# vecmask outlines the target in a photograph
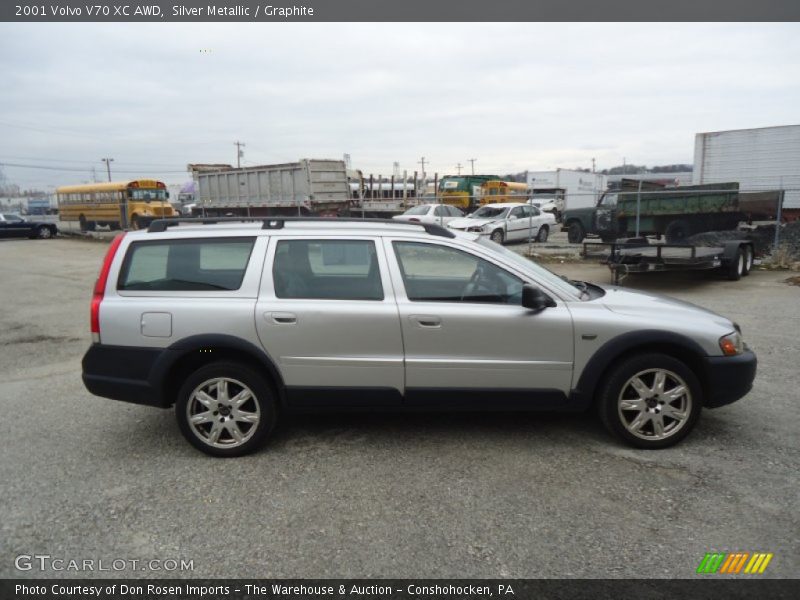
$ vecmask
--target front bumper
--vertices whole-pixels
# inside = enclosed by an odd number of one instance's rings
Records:
[[[705,401],[704,405],[708,408],[715,408],[735,402],[747,394],[752,388],[757,369],[757,357],[752,351],[748,350],[737,356],[705,357],[706,378]]]

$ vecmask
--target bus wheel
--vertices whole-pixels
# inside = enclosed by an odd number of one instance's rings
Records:
[[[81,214],[79,217],[79,226],[81,231],[84,232],[88,230],[87,219],[86,221],[85,215]]]

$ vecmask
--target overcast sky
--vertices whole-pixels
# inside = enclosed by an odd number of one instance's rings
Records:
[[[0,162],[58,168],[64,171],[3,166],[7,179],[26,188],[89,181],[92,167],[105,178],[101,157],[112,156],[115,179],[150,175],[174,184],[188,180],[187,162],[235,162],[235,139],[246,142],[244,165],[294,161],[301,157],[340,158],[346,152],[364,173],[391,174],[393,161],[411,173],[425,155],[428,173],[454,173],[456,165],[477,157],[476,171],[494,173],[590,166],[594,156],[599,170],[626,162],[651,165],[692,161],[695,132],[800,123],[800,26],[796,24],[289,24],[4,24],[0,24]]]

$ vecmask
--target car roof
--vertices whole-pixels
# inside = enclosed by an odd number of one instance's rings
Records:
[[[205,219],[191,218],[165,219],[154,221],[147,230],[128,232],[132,239],[141,240],[177,237],[221,237],[227,235],[253,234],[258,235],[344,235],[369,236],[397,235],[419,237],[425,239],[435,239],[465,237],[437,224],[391,220],[371,219],[301,217],[266,217],[262,218],[209,218]],[[475,236],[466,236],[467,240]]]
[[[516,203],[506,202],[504,203],[492,203],[483,205],[481,208],[486,207],[510,207],[527,206],[527,203]]]

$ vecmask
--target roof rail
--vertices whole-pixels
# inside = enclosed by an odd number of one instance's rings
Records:
[[[168,228],[182,223],[209,224],[243,222],[262,222],[262,229],[283,229],[285,222],[321,222],[340,223],[344,222],[401,225],[422,227],[427,234],[441,237],[454,238],[456,234],[440,225],[428,223],[400,221],[389,219],[340,217],[289,217],[277,216],[275,217],[183,217],[164,219],[159,219],[152,221],[147,229],[148,233],[158,233],[166,231]]]

